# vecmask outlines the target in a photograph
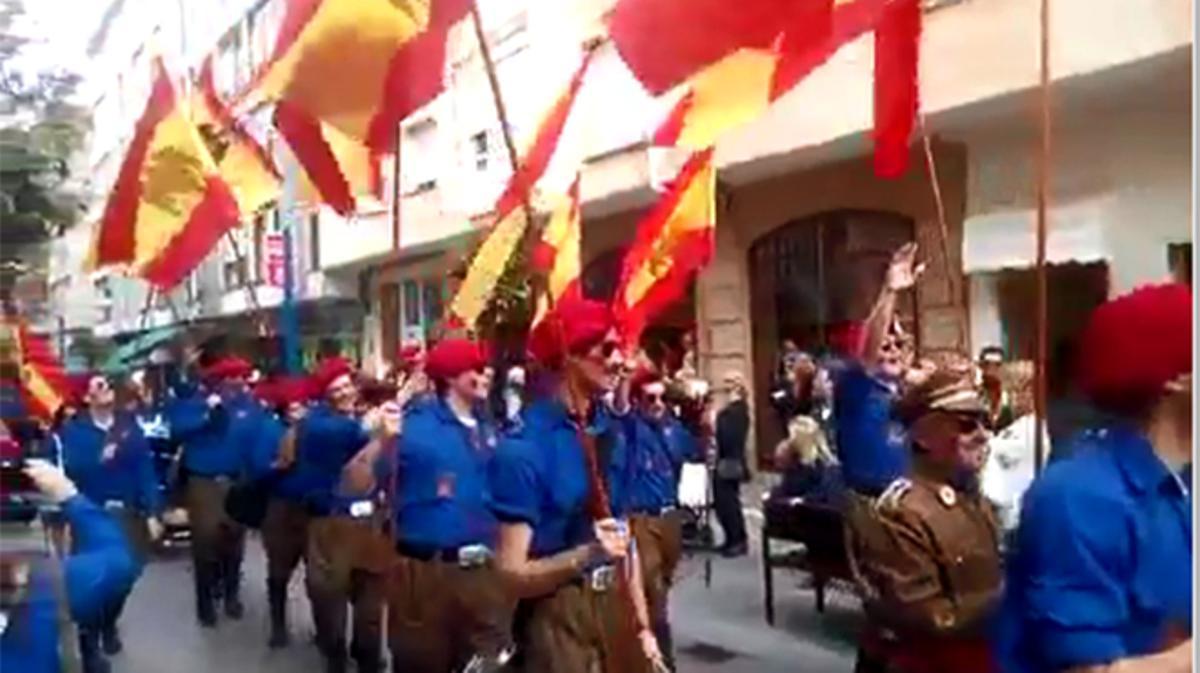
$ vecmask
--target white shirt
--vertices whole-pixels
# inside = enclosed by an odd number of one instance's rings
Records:
[[[1035,473],[1035,418],[1032,413],[1017,419],[1009,426],[992,437],[989,443],[990,454],[981,474],[981,487],[983,494],[997,506],[1001,525],[1006,530],[1014,529],[1019,521],[1021,499],[1033,480]],[[1044,445],[1049,447],[1049,439],[1044,435]]]

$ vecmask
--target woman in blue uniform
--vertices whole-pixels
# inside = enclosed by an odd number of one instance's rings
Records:
[[[84,496],[110,513],[119,523],[140,566],[145,563],[153,540],[161,536],[162,528],[160,521],[163,505],[154,470],[153,459],[148,443],[133,414],[116,412],[114,391],[106,377],[95,375],[89,378],[84,397],[86,409],[65,425],[61,433],[64,468]],[[97,627],[100,647],[111,656],[123,649],[117,626],[125,601],[123,596],[111,604],[98,625],[81,625],[81,635],[86,642],[94,638],[92,627]]]
[[[520,430],[502,440],[492,465],[492,508],[500,522],[497,546],[497,567],[511,594],[519,600],[515,632],[525,671],[533,673],[587,673],[600,670],[635,672],[662,660],[650,624],[638,563],[628,563],[630,543],[626,525],[610,517],[622,511],[612,483],[593,488],[607,474],[619,473],[624,448],[619,425],[597,398],[614,389],[624,361],[608,307],[587,300],[566,300],[531,334],[531,351],[554,383],[525,410]]]
[[[1190,672],[1192,668],[1192,478],[1192,293],[1185,285],[1147,287],[1110,301],[1095,311],[1083,335],[1076,375],[1092,402],[1114,419],[1100,430],[1082,435],[1068,457],[1051,464],[1025,494],[996,642],[1001,669],[1016,673]]]
[[[488,397],[485,350],[478,344],[462,338],[440,341],[428,354],[425,371],[435,384],[438,396],[415,403],[404,417],[402,434],[387,446],[392,453],[382,466],[381,480],[391,496],[396,556],[389,587],[389,632],[393,659],[413,673],[447,673],[462,670],[474,659],[497,661],[509,644],[509,603],[491,565],[497,524],[489,508],[488,469],[496,448],[497,435],[480,409]]]

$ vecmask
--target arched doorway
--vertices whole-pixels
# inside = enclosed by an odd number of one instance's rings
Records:
[[[865,319],[877,295],[887,263],[894,249],[914,239],[914,222],[907,216],[889,211],[844,210],[826,211],[787,222],[758,239],[749,250],[751,313],[758,458],[761,466],[769,466],[771,452],[784,433],[783,424],[770,403],[769,393],[783,340],[791,339],[803,350],[817,355],[827,352],[831,334],[841,326]],[[919,336],[913,293],[906,293],[897,311],[910,334]]]

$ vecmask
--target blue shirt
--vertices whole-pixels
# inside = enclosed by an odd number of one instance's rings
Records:
[[[138,573],[137,566],[121,529],[114,519],[84,497],[78,495],[62,504],[62,510],[71,527],[74,551],[62,561],[63,585],[71,617],[76,623],[88,625],[99,623],[109,605],[129,592]],[[9,614],[10,622],[0,638],[0,660],[4,669],[24,673],[60,673],[58,613],[54,584],[47,568],[35,566],[26,602]]]
[[[1008,672],[1039,673],[1092,665],[1153,653],[1163,648],[1173,632],[1190,634],[1192,586],[1192,498],[1179,475],[1173,475],[1154,453],[1147,439],[1134,428],[1114,427],[1102,433],[1085,435],[1071,457],[1050,465],[1026,493],[995,642],[1002,669]]]
[[[297,460],[292,477],[295,481],[284,488],[300,490],[301,499],[320,515],[344,513],[350,503],[360,499],[343,495],[338,492],[342,469],[369,441],[367,433],[357,418],[336,411],[324,403],[313,407],[300,424],[297,437]]]
[[[491,466],[492,509],[500,522],[528,524],[533,530],[530,557],[544,557],[594,540],[593,517],[589,509],[589,475],[583,447],[577,435],[577,427],[570,419],[564,405],[557,400],[544,398],[534,402],[524,410],[519,428],[501,440]],[[618,423],[598,404],[596,412],[586,431],[596,437],[598,459],[606,475],[619,474],[623,471],[623,441]],[[621,502],[610,485],[608,490],[614,515],[622,513]]]
[[[172,436],[183,444],[184,465],[190,473],[205,477],[239,477],[248,469],[254,439],[265,413],[257,401],[245,393],[223,400],[222,405],[209,409],[204,392],[198,392],[192,396],[175,401],[167,407]]]
[[[461,422],[443,399],[433,399],[410,408],[405,418],[403,432],[395,443],[394,459],[397,466],[393,514],[398,538],[413,546],[432,550],[449,549],[474,544],[495,545],[496,521],[490,510],[491,491],[488,479],[488,469],[497,447],[497,436],[493,427],[475,413],[476,425],[473,429]]]
[[[867,494],[881,493],[892,481],[908,474],[909,452],[902,427],[891,416],[894,393],[891,387],[865,370],[860,363],[851,363],[837,375],[834,387],[834,416],[836,432],[836,445],[844,482],[849,488]]]
[[[653,419],[635,410],[622,418],[627,450],[626,473],[621,476],[624,503],[631,512],[657,514],[663,509],[677,504],[678,484],[683,463],[696,456],[698,443],[677,419],[668,415],[659,420]]]
[[[65,471],[83,495],[99,505],[116,502],[145,514],[160,515],[163,506],[149,445],[135,418],[127,414],[116,414],[111,430],[106,431],[97,426],[89,414],[84,412],[66,424],[60,433]],[[116,445],[113,459],[106,461],[102,459],[105,448],[110,444]]]

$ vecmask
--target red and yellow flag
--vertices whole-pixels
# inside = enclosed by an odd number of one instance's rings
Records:
[[[92,259],[97,266],[122,265],[161,289],[171,288],[199,264],[225,232],[240,223],[237,200],[221,175],[185,106],[181,104],[162,62],[155,60],[152,92],[125,156],[97,232]]]
[[[243,127],[234,117],[226,104],[220,99],[214,84],[211,60],[206,60],[201,69],[191,106],[193,120],[208,147],[220,174],[233,192],[242,216],[251,216],[263,207],[279,198],[281,191],[281,181],[272,161],[264,149]]]
[[[554,158],[564,128],[568,121],[593,53],[589,49],[564,91],[557,98],[539,125],[531,143],[519,159],[517,168],[496,203],[494,220],[495,224],[477,252],[450,306],[450,312],[455,320],[472,327],[486,308],[493,295],[496,285],[525,234],[528,224],[524,207],[533,190]]]
[[[28,414],[49,421],[68,398],[69,384],[62,364],[51,348],[47,339],[30,331],[27,324],[22,320],[6,317],[0,323],[0,342],[5,345],[5,351],[12,347],[12,356],[19,375],[19,393]]]
[[[814,0],[796,6],[770,46],[739,48],[699,70],[687,80],[685,92],[652,136],[652,144],[699,150],[712,146],[721,134],[760,116],[774,101],[783,96],[843,46],[867,32],[875,30],[875,112],[876,170],[880,176],[893,177],[903,173],[907,163],[907,148],[916,112],[917,75],[916,62],[920,20],[919,0]]]
[[[566,194],[555,207],[532,256],[531,262],[534,272],[546,274],[546,294],[539,295],[534,319],[530,330],[536,327],[555,305],[570,296],[582,296],[580,281],[582,271],[581,254],[581,215],[579,197],[579,182],[578,175]]]
[[[378,161],[391,151],[399,121],[442,91],[445,44],[448,29],[465,16],[470,0],[290,0],[273,55],[242,99],[277,102],[275,123],[309,176],[309,180],[325,201],[344,216],[354,211],[354,196],[378,191]],[[363,154],[374,169],[346,163],[360,162]]]
[[[649,214],[639,223],[634,240],[623,261],[621,279],[614,297],[614,309],[621,332],[628,343],[635,344],[647,323],[663,310],[685,295],[688,283],[694,274],[709,262],[713,254],[716,216],[715,201],[716,182],[711,148],[692,155],[668,190]]]

